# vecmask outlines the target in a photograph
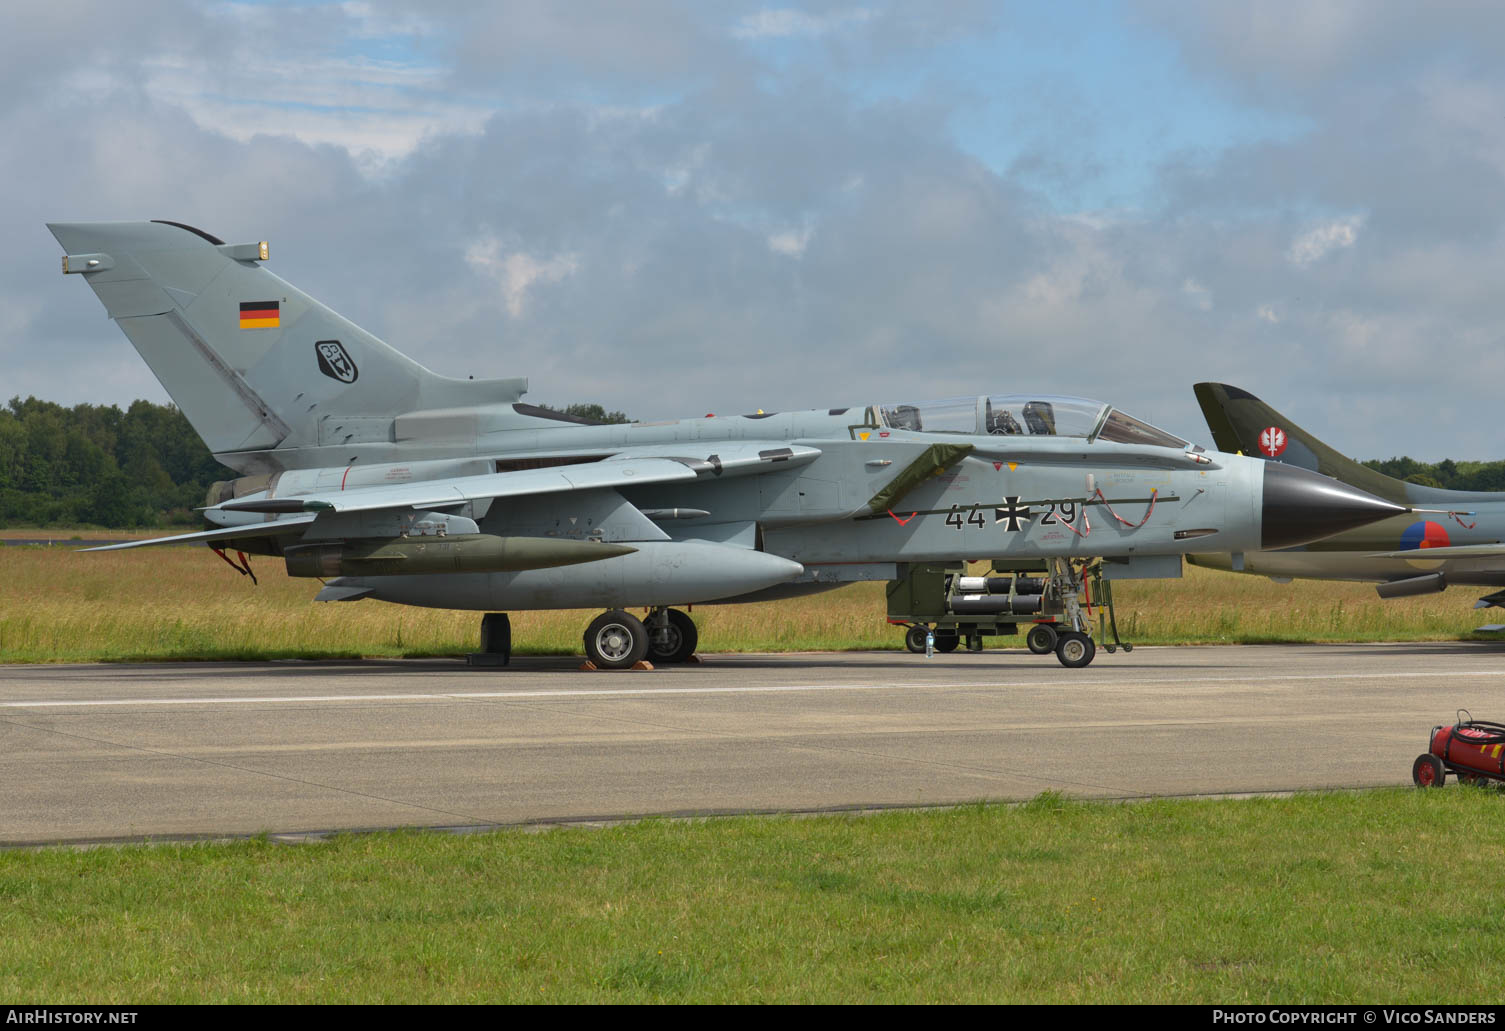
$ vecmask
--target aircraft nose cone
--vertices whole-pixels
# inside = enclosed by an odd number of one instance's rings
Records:
[[[1291,547],[1315,541],[1407,511],[1404,507],[1312,471],[1276,462],[1265,462],[1262,515],[1262,547],[1267,550]]]

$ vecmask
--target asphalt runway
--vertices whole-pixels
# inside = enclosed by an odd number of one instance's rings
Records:
[[[0,666],[0,844],[277,834],[410,826],[469,827],[620,819],[637,815],[819,810],[1026,799],[1050,788],[1088,799],[1404,785],[1433,725],[1452,722],[1459,706],[1484,719],[1505,720],[1505,647],[1492,643],[1145,648],[1108,656],[1077,672],[1017,650],[925,657],[892,652],[706,656],[703,663],[648,672],[580,673],[570,659],[519,658],[509,670],[471,669],[457,660],[38,666]]]

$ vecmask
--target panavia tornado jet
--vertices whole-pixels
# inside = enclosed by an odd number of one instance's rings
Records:
[[[990,557],[998,569],[1044,569],[1042,596],[1064,615],[1057,654],[1070,667],[1092,660],[1085,563],[1092,558],[1114,578],[1179,576],[1181,554],[1194,550],[1252,551],[1297,545],[1403,512],[1404,506],[1292,466],[1209,452],[1101,402],[1032,394],[832,407],[808,411],[596,426],[524,400],[525,379],[457,380],[436,375],[265,269],[266,243],[230,245],[200,230],[170,221],[49,225],[65,252],[63,271],[82,275],[217,458],[242,476],[214,487],[203,513],[209,530],[139,544],[203,542],[215,550],[278,556],[291,576],[327,578],[317,600],[365,600],[482,611],[483,654],[507,654],[507,610],[602,607],[584,634],[586,656],[600,668],[686,660],[696,648],[696,626],[678,605],[783,598],[864,580],[896,580],[914,563]]]
[[[1245,390],[1225,384],[1199,382],[1194,389],[1218,448],[1256,456],[1272,464],[1315,471],[1405,507],[1407,512],[1301,546],[1272,551],[1246,552],[1238,564],[1227,554],[1197,554],[1189,557],[1194,564],[1263,575],[1279,580],[1298,578],[1376,582],[1380,597],[1391,598],[1438,592],[1451,584],[1505,587],[1505,493],[1452,491],[1394,479],[1347,458]],[[1475,607],[1505,606],[1505,590],[1481,598]]]

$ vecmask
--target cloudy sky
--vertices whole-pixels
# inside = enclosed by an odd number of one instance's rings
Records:
[[[1013,5],[966,0],[766,5],[658,0],[353,0],[342,2],[14,0],[0,35],[0,395],[114,403],[167,397],[82,283],[62,276],[45,220],[161,218],[187,222],[233,242],[270,239],[273,270],[442,374],[530,377],[535,402],[595,401],[646,418],[1019,391],[1097,396],[1198,441],[1207,437],[1190,384],[1212,378],[1244,386],[1358,457],[1499,458],[1505,450],[1485,434],[1505,383],[1505,11],[1489,3],[1273,0],[1237,5],[1153,0]]]

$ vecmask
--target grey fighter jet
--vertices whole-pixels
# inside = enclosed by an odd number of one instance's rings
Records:
[[[1277,580],[1296,578],[1377,582],[1377,592],[1385,599],[1443,591],[1449,584],[1505,587],[1505,493],[1452,491],[1394,479],[1347,458],[1244,389],[1220,383],[1199,383],[1193,387],[1217,446],[1278,464],[1315,471],[1406,507],[1408,512],[1292,549],[1244,553],[1240,561],[1227,554],[1196,554],[1188,557],[1194,564],[1267,576]],[[1505,590],[1481,598],[1475,607],[1505,606]]]
[[[1117,578],[1179,576],[1181,555],[1194,549],[1256,550],[1300,544],[1401,512],[1403,507],[1306,470],[1207,451],[1101,402],[1029,394],[596,426],[526,401],[524,379],[458,380],[436,375],[263,268],[265,243],[231,245],[186,224],[155,222],[50,224],[65,253],[63,271],[82,275],[219,460],[243,475],[214,488],[204,513],[209,530],[142,543],[192,543],[282,557],[290,575],[328,578],[318,600],[366,600],[483,611],[483,647],[506,653],[506,610],[603,607],[583,637],[589,661],[606,668],[685,660],[696,648],[696,626],[676,605],[781,598],[857,581],[901,578],[910,563],[991,557],[1000,568],[1030,566],[1047,571],[1043,594],[1064,617],[1057,654],[1070,667],[1093,658],[1083,571],[1086,559],[1100,558]],[[623,610],[641,606],[649,611],[646,623]]]

